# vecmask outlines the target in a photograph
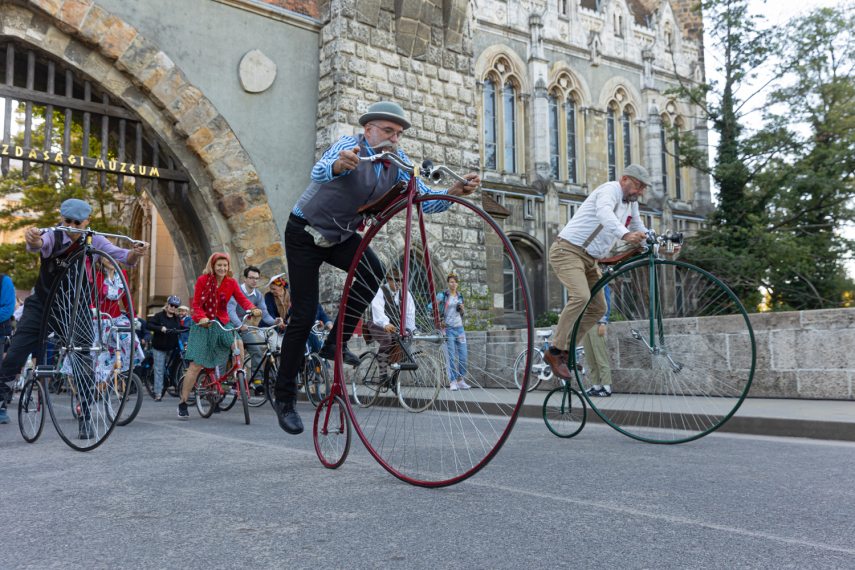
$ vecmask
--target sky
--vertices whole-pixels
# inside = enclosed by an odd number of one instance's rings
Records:
[[[749,0],[751,12],[765,15],[767,22],[771,25],[780,25],[785,23],[796,16],[802,15],[816,8],[843,5],[847,5],[855,9],[855,3],[851,0],[848,3],[842,0],[766,0]],[[707,54],[706,63],[707,67],[706,72],[708,79],[715,79],[717,75],[715,71],[715,52],[710,37],[705,37],[705,50]],[[848,273],[855,279],[855,255],[850,254],[850,258],[847,263]],[[717,137],[711,131],[710,142],[710,160],[714,160],[714,153]],[[844,230],[844,235],[855,240],[855,225],[851,225]],[[756,126],[759,126],[760,113],[748,114],[749,123],[753,120],[757,120]],[[758,105],[762,104],[762,100],[758,100]]]

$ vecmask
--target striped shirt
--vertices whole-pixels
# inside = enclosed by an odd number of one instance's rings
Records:
[[[321,184],[331,181],[336,178],[350,174],[350,170],[343,171],[338,175],[333,175],[333,165],[339,157],[339,153],[343,150],[351,150],[359,145],[358,139],[353,136],[344,136],[329,148],[315,164],[312,170],[311,178],[314,182]],[[438,213],[447,210],[453,203],[445,201],[433,201],[422,204],[423,212],[428,213]],[[420,178],[416,180],[420,194],[446,194],[448,190],[434,189],[427,186]],[[399,167],[397,181],[409,182],[411,175]],[[402,150],[398,149],[396,154],[407,164],[413,164]],[[362,142],[368,156],[372,156],[376,153],[366,141]],[[376,175],[379,175],[383,166],[380,161],[373,164]],[[304,213],[295,205],[291,212],[304,219]]]

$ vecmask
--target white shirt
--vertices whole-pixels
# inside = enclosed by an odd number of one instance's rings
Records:
[[[630,231],[647,231],[640,217],[638,202],[623,202],[623,193],[617,180],[600,185],[586,199],[572,218],[560,232],[559,237],[586,250],[595,260],[607,257],[616,241]],[[602,228],[586,247],[585,243],[600,226]]]
[[[373,324],[382,328],[391,323],[386,315],[385,310],[385,298],[381,287],[377,292],[371,303],[372,318]],[[408,290],[406,313],[406,330],[415,330],[415,311],[412,293]],[[400,295],[401,291],[400,289],[393,294],[397,310],[400,305]]]

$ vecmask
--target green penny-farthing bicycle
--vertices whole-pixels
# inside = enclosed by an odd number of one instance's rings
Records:
[[[585,417],[580,410],[586,403],[606,423],[627,436],[644,442],[670,444],[692,441],[715,431],[731,418],[743,402],[750,388],[756,364],[755,339],[747,312],[735,294],[719,279],[707,271],[689,263],[667,259],[660,253],[672,253],[676,244],[682,243],[682,234],[657,235],[650,231],[641,253],[608,269],[592,289],[592,300],[608,285],[611,290],[610,322],[607,338],[607,351],[612,380],[612,395],[606,398],[587,395],[586,381],[571,361],[584,401],[571,392],[570,383],[552,391],[544,401],[543,414],[548,427],[556,435],[568,437],[581,431],[576,419]],[[571,332],[570,346],[578,346],[582,340],[579,318]]]

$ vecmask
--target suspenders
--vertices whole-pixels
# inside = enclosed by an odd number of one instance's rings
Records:
[[[597,236],[602,230],[604,226],[601,224],[599,224],[584,242],[582,246],[583,248],[587,248],[587,247]],[[617,216],[617,212],[622,202],[620,200],[616,205],[614,211],[615,216]]]

